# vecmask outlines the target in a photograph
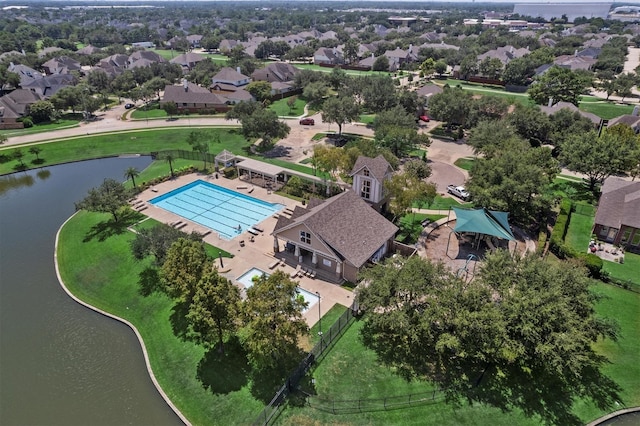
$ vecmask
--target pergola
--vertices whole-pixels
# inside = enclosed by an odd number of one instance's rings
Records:
[[[239,156],[234,158],[236,159],[235,165],[238,171],[238,177],[243,174],[248,175],[248,179],[250,182],[254,182],[253,178],[257,177],[262,179],[262,185],[260,186],[267,187],[270,182],[270,184],[274,190],[277,189],[278,181],[278,176],[282,175],[284,181],[282,183],[286,182],[286,170],[282,167],[248,158]]]
[[[221,163],[226,167],[230,166],[235,165],[236,160],[238,157],[234,155],[234,154],[227,150],[222,150],[219,154],[215,156],[215,167],[216,171],[217,171],[219,167],[219,163]]]

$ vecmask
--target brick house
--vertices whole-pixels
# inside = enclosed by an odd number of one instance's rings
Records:
[[[601,195],[595,218],[595,223],[593,232],[599,239],[613,244],[626,246],[627,250],[640,253],[640,182],[634,181],[627,181],[613,176],[605,180],[601,190]]]

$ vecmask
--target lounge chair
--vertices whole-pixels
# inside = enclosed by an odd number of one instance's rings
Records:
[[[253,229],[261,233],[264,232],[264,229],[255,225],[254,224]]]
[[[240,247],[244,247],[245,246],[245,242],[244,240],[240,240],[239,243]]]
[[[297,265],[296,268],[290,275],[291,278],[296,278],[300,272],[301,265]]]
[[[252,228],[248,228],[247,230],[250,234],[254,235],[258,235],[259,233],[258,231]]]
[[[269,270],[270,269],[274,269],[278,266],[280,262],[279,260],[276,260],[274,261],[268,265]]]

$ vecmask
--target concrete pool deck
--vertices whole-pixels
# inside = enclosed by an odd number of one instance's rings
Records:
[[[217,180],[211,175],[193,173],[161,183],[140,193],[134,202],[139,206],[146,207],[141,213],[160,222],[168,224],[180,221],[187,225],[179,229],[187,233],[194,231],[204,233],[211,231],[204,237],[204,241],[233,254],[235,258],[223,258],[223,268],[217,258],[215,262],[222,274],[236,284],[235,279],[253,267],[271,273],[281,268],[290,276],[295,270],[292,266],[281,265],[273,269],[269,268],[278,258],[274,257],[272,232],[278,219],[271,216],[256,225],[264,231],[255,236],[245,231],[231,240],[222,239],[216,232],[151,204],[150,200],[178,188],[198,180],[203,180],[268,202],[281,204],[286,208],[292,209],[303,204],[299,202],[270,192],[265,188],[251,185],[237,179],[226,179],[221,174]],[[304,317],[310,327],[336,303],[349,307],[352,303],[354,294],[338,285],[315,278],[303,276],[294,279],[300,287],[312,293],[318,292],[321,296],[320,305],[320,316],[315,305],[305,313]],[[245,241],[242,247],[240,241]]]

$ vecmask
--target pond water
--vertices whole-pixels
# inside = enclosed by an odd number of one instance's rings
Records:
[[[54,269],[54,252],[55,234],[61,225],[74,211],[74,203],[85,196],[89,188],[97,186],[107,177],[124,181],[124,172],[128,167],[145,168],[150,162],[149,157],[104,159],[50,167],[44,169],[0,177],[0,424],[7,425],[165,425],[183,424],[157,392],[148,375],[141,349],[133,332],[122,323],[105,317],[75,303],[60,287]]]

